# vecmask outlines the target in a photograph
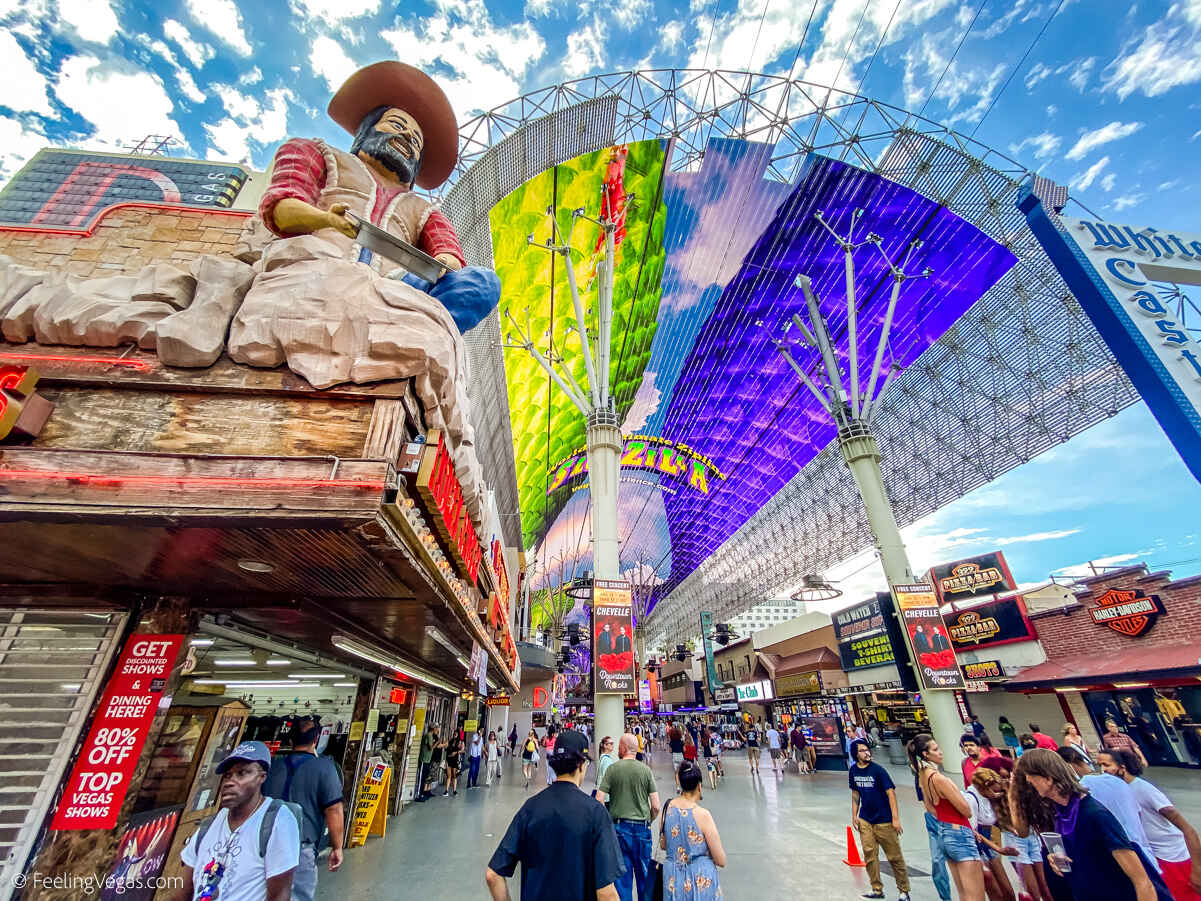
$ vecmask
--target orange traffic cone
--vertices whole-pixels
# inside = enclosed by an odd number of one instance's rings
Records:
[[[861,856],[854,836],[852,826],[847,826],[847,856],[843,861],[844,864],[853,867],[864,867],[865,864]]]

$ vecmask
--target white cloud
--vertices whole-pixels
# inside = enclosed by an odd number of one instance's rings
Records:
[[[1141,193],[1131,193],[1115,198],[1113,206],[1115,210],[1119,212],[1131,207],[1138,205],[1146,199],[1146,195]]]
[[[539,18],[548,16],[553,8],[557,5],[556,0],[526,0],[524,11],[526,18]]]
[[[26,161],[49,143],[44,134],[32,127],[26,125],[14,118],[0,116],[0,186],[15,174]]]
[[[261,102],[254,97],[246,95],[227,85],[215,85],[215,89],[230,115],[215,124],[205,124],[205,131],[211,145],[223,157],[240,162],[252,159],[254,150],[252,142],[260,146],[266,146],[287,137],[288,128],[287,117],[290,102],[294,99],[293,93],[284,87],[265,92]]]
[[[155,75],[145,70],[117,68],[89,55],[70,57],[63,62],[55,90],[59,99],[90,122],[95,131],[84,144],[110,150],[123,148],[149,134],[170,135],[180,139],[182,132],[172,116],[174,105],[161,80]]]
[[[1102,72],[1102,88],[1113,93],[1123,100],[1132,93],[1141,92],[1148,97],[1159,96],[1176,87],[1201,82],[1201,54],[1197,50],[1201,37],[1201,4],[1194,0],[1171,4],[1163,18],[1145,28],[1142,34],[1129,40],[1118,55]]]
[[[1021,543],[1032,543],[1055,540],[1081,533],[1083,529],[1078,528],[1062,530],[1038,532],[1020,536],[1006,537],[995,539],[993,543],[1000,546],[1006,546]]]
[[[33,61],[25,52],[18,41],[9,31],[0,29],[0,59],[5,60],[5,72],[0,81],[0,104],[17,112],[30,112],[45,116],[54,115],[47,93],[47,79],[37,69]]]
[[[1031,148],[1035,158],[1042,159],[1053,155],[1058,149],[1062,142],[1060,136],[1044,132],[1033,136],[1028,137],[1017,143],[1009,145],[1010,151],[1016,155],[1020,154],[1027,148]]]
[[[644,21],[651,8],[650,0],[624,0],[613,8],[613,18],[622,29],[629,31],[633,29]]]
[[[1053,74],[1053,70],[1042,62],[1037,62],[1029,71],[1026,76],[1025,83],[1028,90],[1032,90],[1037,84],[1051,76]]]
[[[238,8],[234,0],[184,0],[186,9],[194,21],[208,30],[219,40],[243,56],[250,56],[253,51],[245,35],[245,26]]]
[[[262,71],[256,66],[239,77],[239,83],[245,85],[254,85],[262,81],[263,75]]]
[[[214,58],[215,50],[211,45],[194,39],[185,25],[175,19],[169,19],[164,22],[163,30],[166,37],[178,45],[195,68],[199,69],[210,59]]]
[[[1110,172],[1103,176],[1100,183],[1104,191],[1111,192],[1116,185],[1116,181],[1117,177],[1116,173]]]
[[[336,91],[358,67],[350,58],[339,43],[327,36],[320,36],[313,41],[310,53],[310,59],[316,72],[324,78],[331,91]]]
[[[1072,68],[1068,80],[1078,91],[1083,91],[1087,85],[1090,76],[1092,71],[1095,67],[1097,60],[1095,57],[1090,57],[1080,61],[1069,64]]]
[[[1181,186],[1182,180],[1178,178],[1160,183],[1157,190],[1162,191],[1166,191]]]
[[[1054,117],[1058,112],[1058,107],[1053,104],[1046,106],[1046,113],[1048,117]]]
[[[194,102],[199,103],[205,100],[206,96],[197,86],[191,72],[180,64],[172,50],[161,40],[148,41],[143,37],[138,39],[152,51],[158,54],[169,63],[172,68],[183,94]]]
[[[673,52],[680,46],[683,40],[683,34],[684,26],[682,22],[678,21],[670,21],[660,29],[660,40],[658,49],[668,53]]]
[[[59,12],[62,23],[72,26],[81,39],[101,44],[107,44],[119,29],[118,20],[108,0],[58,0]]]
[[[1054,571],[1052,575],[1059,577],[1079,579],[1086,578],[1104,571],[1107,568],[1130,564],[1148,552],[1135,552],[1118,554],[1100,557],[1088,562],[1066,566]]]
[[[1083,134],[1066,154],[1066,160],[1080,160],[1095,149],[1106,144],[1129,136],[1139,131],[1143,126],[1143,122],[1133,122],[1125,123],[1113,121],[1106,125]]]
[[[483,0],[435,0],[435,12],[429,16],[413,19],[416,31],[398,20],[393,29],[383,32],[381,36],[392,46],[398,57],[435,74],[438,82],[446,92],[460,122],[477,112],[490,109],[521,95],[521,81],[531,65],[542,57],[546,46],[542,37],[529,21],[503,26],[495,24]],[[437,69],[449,70],[454,74],[447,76]]]
[[[574,28],[566,37],[567,52],[562,64],[563,68],[567,75],[577,77],[592,73],[599,69],[604,61],[605,55],[604,42],[607,30],[599,19],[594,19],[591,24],[582,28]]]
[[[937,89],[931,99],[941,101],[951,114],[947,119],[948,124],[979,119],[987,108],[1006,71],[1001,63],[989,69],[973,66],[962,54],[952,62],[950,58],[955,42],[948,32],[921,33],[919,39],[912,43],[905,52],[902,85],[906,104],[913,108],[920,107],[930,94],[932,86],[937,85]],[[971,106],[963,106],[971,100]]]
[[[359,18],[376,13],[380,8],[380,0],[291,0],[290,6],[297,15],[327,23],[332,23]]]
[[[656,371],[646,370],[629,410],[621,427],[623,434],[635,433],[644,428],[647,422],[657,409],[661,399],[661,391],[655,387]]]
[[[1087,190],[1100,176],[1102,172],[1111,160],[1108,156],[1104,156],[1085,171],[1077,174],[1070,179],[1069,185],[1072,189],[1079,190]]]

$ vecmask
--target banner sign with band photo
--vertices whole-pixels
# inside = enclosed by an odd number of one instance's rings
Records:
[[[1002,553],[998,551],[934,567],[930,571],[931,581],[942,603],[958,601],[1016,590],[1016,586]]]
[[[949,612],[943,616],[955,650],[979,649],[1014,642],[1035,640],[1037,636],[1033,624],[1029,621],[1023,599],[1016,595],[960,611]]]
[[[948,632],[940,613],[938,600],[932,586],[925,584],[892,586],[892,591],[904,629],[905,637],[909,644],[919,681],[925,689],[963,689],[965,685]]]
[[[116,826],[119,813],[184,637],[176,634],[134,634],[128,640],[100,702],[93,724],[70,776],[50,828],[56,830],[111,829]]]
[[[595,694],[636,694],[636,683],[633,644],[632,591],[629,582],[595,580],[593,595],[593,655],[595,662]]]

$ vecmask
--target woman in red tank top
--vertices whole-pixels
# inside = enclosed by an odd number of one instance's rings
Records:
[[[938,840],[943,850],[961,901],[985,901],[985,887],[979,852],[970,819],[971,811],[968,801],[955,783],[941,772],[939,768],[943,760],[943,752],[931,735],[923,733],[915,737],[909,744],[910,764],[917,773],[925,807],[939,822]]]

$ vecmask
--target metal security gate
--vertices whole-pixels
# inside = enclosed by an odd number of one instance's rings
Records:
[[[63,609],[37,610],[0,608],[0,901],[8,901],[12,894],[14,876],[21,872],[96,697],[125,625],[125,613]]]

